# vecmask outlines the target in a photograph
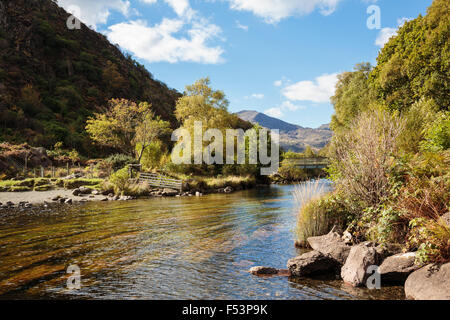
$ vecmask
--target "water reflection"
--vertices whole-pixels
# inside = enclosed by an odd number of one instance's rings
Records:
[[[293,246],[295,216],[293,212],[292,186],[275,186],[225,195],[212,195],[200,198],[185,198],[157,199],[123,202],[92,203],[43,212],[25,212],[3,217],[0,226],[0,298],[46,298],[107,299],[111,298],[140,299],[342,299],[403,298],[399,290],[380,290],[376,293],[342,287],[342,282],[331,279],[308,280],[277,277],[265,279],[252,276],[246,271],[253,265],[264,265],[285,268],[287,260],[299,253]],[[65,269],[72,264],[76,264],[81,268],[82,288],[77,291],[68,291],[65,287],[67,276]]]

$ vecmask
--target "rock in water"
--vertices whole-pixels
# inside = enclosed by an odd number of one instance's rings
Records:
[[[335,260],[342,265],[344,264],[351,250],[351,246],[348,246],[337,232],[332,231],[325,236],[309,237],[307,240],[309,244],[314,250],[319,252],[326,256]]]
[[[224,189],[224,193],[227,193],[228,194],[233,192],[234,190],[232,187],[228,186]]]
[[[312,251],[291,259],[288,261],[287,266],[289,270],[293,276],[305,276],[318,274],[330,272],[334,270],[336,266],[336,262],[332,259],[317,251]]]
[[[378,265],[379,261],[379,256],[377,251],[373,243],[369,242],[365,242],[352,247],[344,265],[341,270],[341,276],[344,281],[349,284],[356,287],[359,286],[364,285],[367,279],[371,275],[366,273],[368,267],[372,265]]]
[[[404,283],[409,275],[413,272],[421,268],[415,264],[415,253],[411,252],[411,253],[396,254],[385,259],[379,268],[378,272],[380,273],[382,282],[388,281],[386,282]]]
[[[257,267],[252,267],[249,271],[251,274],[256,275],[270,275],[277,274],[278,272],[278,270],[274,268],[270,267],[256,266]]]
[[[405,283],[405,294],[407,299],[422,300],[450,300],[450,262],[442,265],[431,264],[410,274]]]

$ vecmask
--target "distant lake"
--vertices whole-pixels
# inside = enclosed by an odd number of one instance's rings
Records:
[[[100,202],[69,206],[45,212],[24,212],[0,218],[0,298],[25,299],[204,299],[404,299],[403,287],[391,287],[380,290],[357,289],[345,286],[340,280],[330,279],[313,280],[307,279],[289,279],[285,277],[260,278],[247,273],[250,267],[260,265],[286,269],[287,260],[301,253],[294,245],[295,207],[292,194],[293,186],[273,186],[228,194],[209,195],[204,197],[158,198],[125,202]],[[80,290],[67,290],[66,285],[66,270],[69,265],[78,265],[81,271],[82,286]]]

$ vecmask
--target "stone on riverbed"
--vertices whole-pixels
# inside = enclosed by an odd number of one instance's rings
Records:
[[[91,194],[92,193],[92,189],[85,187],[80,187],[79,190],[80,194],[83,195]]]
[[[336,269],[336,261],[329,257],[317,251],[312,251],[301,255],[295,258],[290,259],[287,264],[289,270],[293,276],[305,276],[318,274],[330,272]]]
[[[312,249],[321,253],[326,256],[335,260],[342,265],[344,264],[351,250],[351,246],[348,246],[337,232],[332,231],[326,235],[314,237],[309,237],[307,240]]]
[[[450,300],[450,262],[442,265],[431,264],[412,273],[407,279],[405,285],[405,293],[407,299],[422,300]]]
[[[365,242],[352,247],[344,265],[341,270],[341,276],[344,281],[345,282],[355,287],[359,286],[364,285],[366,281],[370,274],[366,273],[368,267],[374,265],[378,265],[380,259],[379,254],[373,243],[369,242]]]
[[[379,268],[378,271],[381,276],[381,281],[383,282],[387,281],[388,282],[404,283],[409,275],[413,272],[421,268],[415,264],[415,258],[416,256],[414,252],[399,254],[389,257],[385,259]]]

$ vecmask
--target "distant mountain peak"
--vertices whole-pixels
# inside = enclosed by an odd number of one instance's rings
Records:
[[[272,130],[275,129],[280,129],[280,144],[283,149],[298,152],[303,152],[308,145],[315,149],[320,149],[330,142],[332,136],[332,132],[330,129],[329,124],[325,124],[316,129],[306,128],[293,124],[284,121],[253,110],[244,110],[236,113],[241,119],[261,126]]]

